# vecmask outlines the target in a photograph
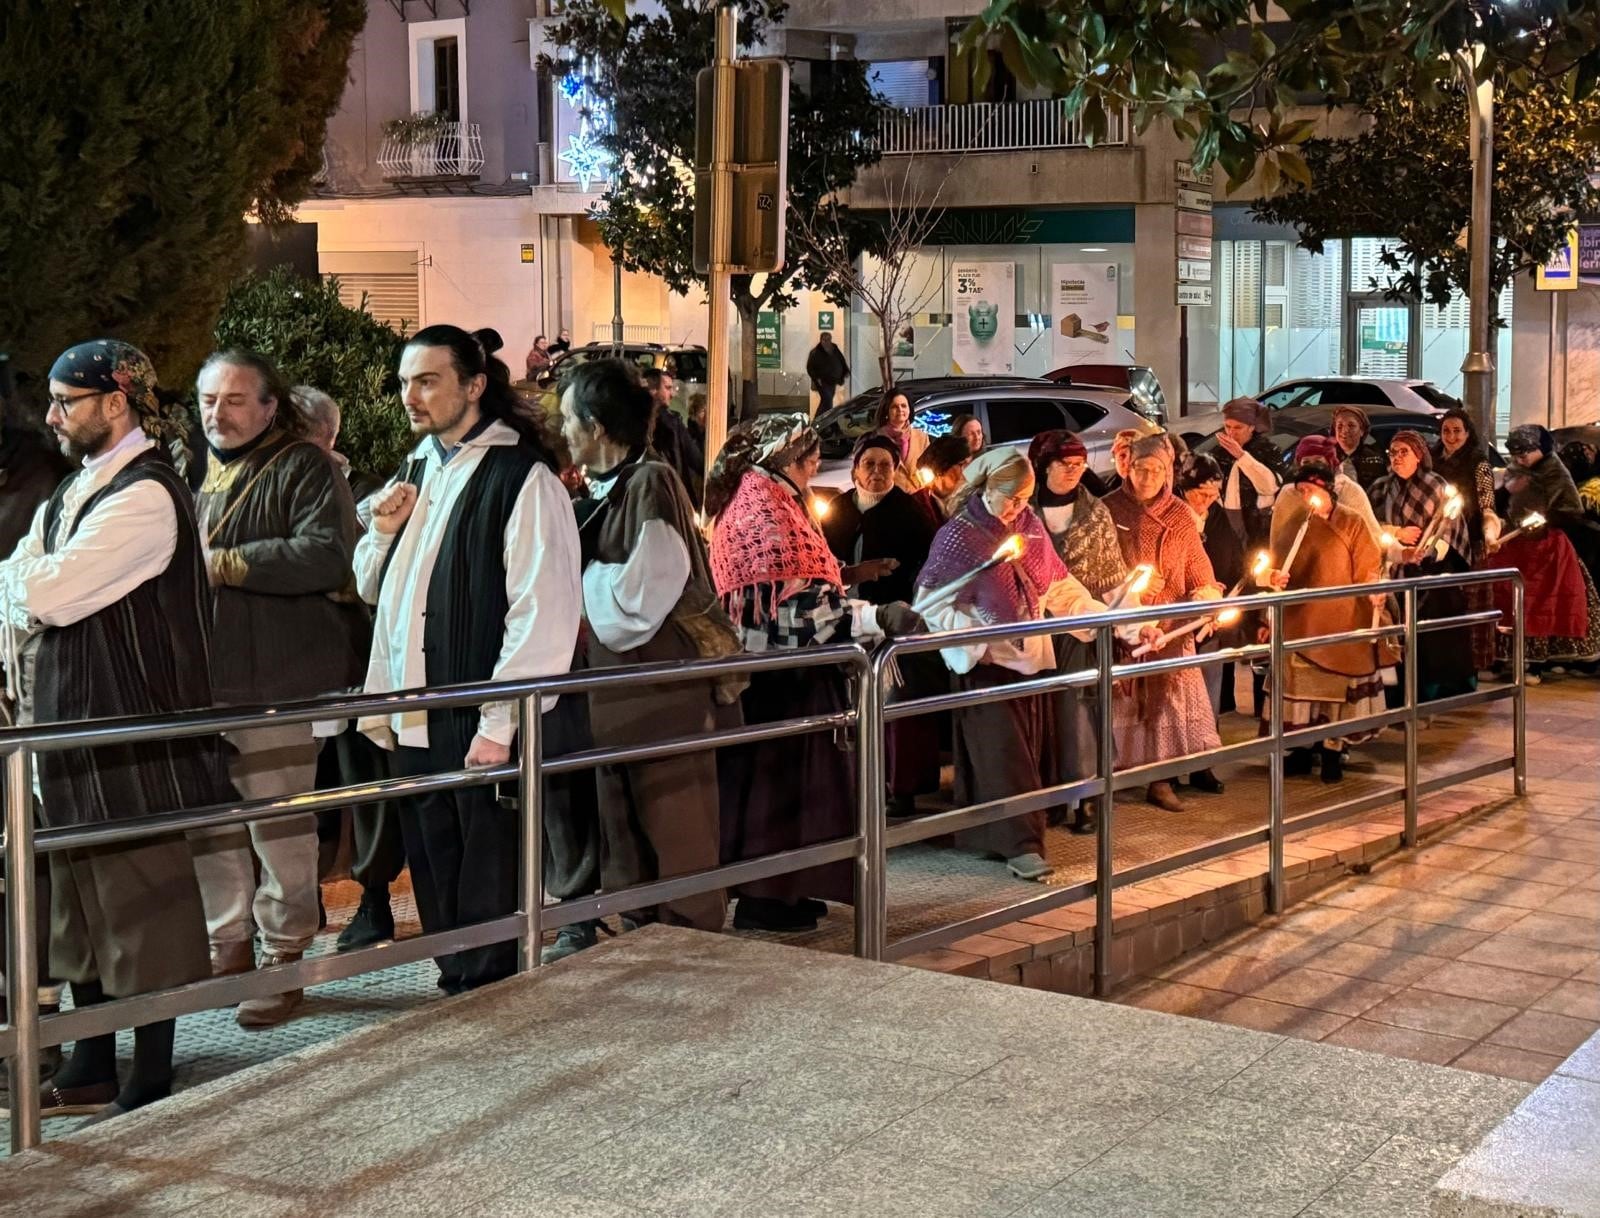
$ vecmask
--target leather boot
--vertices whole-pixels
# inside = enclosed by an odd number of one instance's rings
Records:
[[[240,1003],[236,1011],[236,1022],[243,1028],[262,1028],[275,1026],[286,1021],[303,1000],[304,992],[302,988],[264,997],[248,999]],[[267,968],[275,965],[298,962],[302,957],[302,953],[276,953],[269,951],[262,956],[260,967]]]
[[[1186,806],[1176,793],[1171,783],[1166,780],[1149,784],[1146,796],[1147,802],[1169,812],[1183,812]]]
[[[210,947],[211,964],[213,975],[218,977],[241,974],[251,971],[255,968],[255,951],[253,941],[248,939],[239,941],[213,942]]]
[[[1092,799],[1086,799],[1079,803],[1075,810],[1072,822],[1069,828],[1070,833],[1080,835],[1087,835],[1095,833],[1098,828],[1098,807],[1096,801]]]
[[[1332,784],[1341,781],[1344,776],[1345,751],[1324,748],[1322,756],[1321,781],[1327,784]]]

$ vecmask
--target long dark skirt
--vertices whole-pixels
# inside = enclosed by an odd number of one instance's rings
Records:
[[[1044,776],[1049,786],[1093,777],[1098,770],[1098,697],[1095,689],[1091,687],[1068,691],[1052,696],[1053,705],[1051,745],[1042,760]],[[1054,639],[1058,673],[1076,673],[1097,667],[1097,650],[1094,643],[1079,641],[1068,634]]]
[[[1477,686],[1473,631],[1470,626],[1421,634],[1418,643],[1418,701],[1429,701],[1469,692]],[[1469,610],[1468,591],[1460,586],[1432,590],[1419,597],[1418,612],[1419,622],[1465,615]],[[1426,574],[1460,573],[1469,570],[1467,563],[1452,550],[1443,562],[1423,564],[1415,573]]]
[[[889,792],[891,796],[907,799],[939,789],[941,721],[945,712],[898,720],[888,726],[886,746]],[[903,684],[891,693],[890,701],[895,703],[949,692],[949,671],[937,653],[918,653],[903,656],[898,659]]]
[[[798,847],[854,835],[857,829],[853,758],[839,747],[832,732],[813,733],[723,749],[718,753],[718,782],[721,813],[721,858],[724,863],[765,856]],[[754,725],[805,716],[835,713],[849,706],[845,677],[832,669],[756,672],[742,698],[745,724]],[[853,867],[847,860],[739,886],[732,894],[793,903],[804,897],[853,904],[854,892]]]
[[[1038,695],[969,707],[954,711],[955,804],[964,807],[1038,790],[1045,785],[1045,753],[1053,734],[1052,709],[1047,696]],[[976,853],[1009,859],[1032,852],[1042,854],[1046,812],[1042,810],[956,833],[956,846]],[[981,663],[969,673],[955,677],[956,688],[965,691],[993,688],[1026,680],[1026,676],[999,666]]]

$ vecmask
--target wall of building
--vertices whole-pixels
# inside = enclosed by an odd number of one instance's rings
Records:
[[[1513,423],[1531,422],[1553,427],[1600,424],[1600,284],[1581,283],[1577,289],[1565,292],[1537,291],[1531,276],[1523,276],[1515,286],[1515,310],[1512,331],[1511,402]]]

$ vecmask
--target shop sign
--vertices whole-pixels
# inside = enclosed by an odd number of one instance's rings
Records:
[[[1600,225],[1582,225],[1579,230],[1578,260],[1580,277],[1600,277]]]
[[[1175,225],[1177,233],[1181,234],[1208,238],[1213,235],[1214,217],[1208,213],[1184,211],[1176,211],[1175,216]]]
[[[1212,257],[1212,239],[1179,234],[1176,238],[1177,257],[1181,259],[1199,259],[1209,261]]]
[[[1211,307],[1213,302],[1212,287],[1208,284],[1197,284],[1179,283],[1176,288],[1176,304],[1181,307]]]
[[[835,312],[831,310],[819,310],[817,314],[817,330],[832,332],[835,327]]]
[[[774,370],[782,368],[782,324],[780,316],[776,312],[762,311],[758,313],[756,328],[756,361],[758,369],[770,369]]]
[[[1209,283],[1212,278],[1212,263],[1208,260],[1202,260],[1179,258],[1178,262],[1177,273],[1179,280]]]

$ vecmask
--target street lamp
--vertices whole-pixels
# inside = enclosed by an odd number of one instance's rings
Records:
[[[1491,285],[1490,268],[1493,243],[1491,228],[1491,197],[1493,178],[1494,85],[1488,73],[1480,80],[1477,74],[1485,59],[1483,44],[1476,44],[1470,52],[1457,52],[1455,59],[1469,98],[1469,138],[1472,160],[1472,192],[1469,231],[1469,350],[1462,365],[1464,402],[1481,436],[1494,436],[1494,382],[1495,364],[1491,348]]]

